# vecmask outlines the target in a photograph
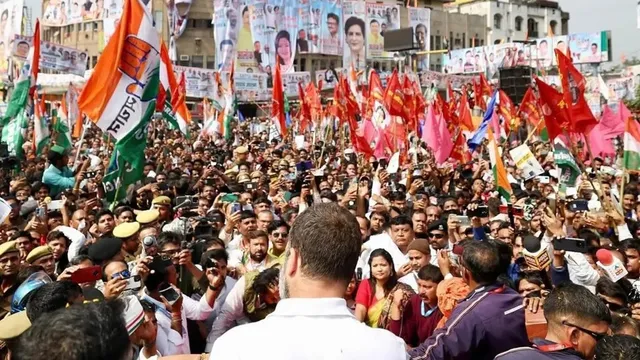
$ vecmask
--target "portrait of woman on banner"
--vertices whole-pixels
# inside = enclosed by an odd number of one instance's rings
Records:
[[[292,68],[293,62],[293,55],[291,43],[291,38],[289,32],[285,30],[281,30],[276,36],[275,43],[277,58],[280,63],[283,74],[284,73],[290,72]]]
[[[366,62],[365,55],[365,24],[363,20],[352,15],[345,23],[345,33],[346,39],[345,41],[346,45],[343,63],[346,68],[352,64],[357,68],[362,68]]]

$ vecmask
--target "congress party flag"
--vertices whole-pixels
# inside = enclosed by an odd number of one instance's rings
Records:
[[[154,27],[151,15],[140,0],[126,0],[122,18],[99,60],[79,99],[79,107],[98,127],[119,141],[123,139],[149,120],[154,113],[159,81],[160,43],[158,32]]]
[[[0,141],[7,144],[8,154],[15,156],[19,159],[24,159],[24,153],[23,146],[28,124],[28,119],[24,111],[20,111],[15,117],[11,118],[9,122],[2,128],[2,136]]]
[[[168,50],[164,42],[161,43],[159,76],[160,80],[160,86],[158,90],[158,94],[156,106],[156,110],[161,111],[163,117],[170,125],[174,129],[179,128],[176,118],[176,114],[172,105],[172,89],[178,90],[178,85],[169,55]]]
[[[71,129],[69,123],[68,110],[66,98],[67,98],[66,93],[62,98],[60,106],[57,112],[57,120],[54,124],[54,128],[56,135],[55,143],[60,146],[64,147],[66,149],[70,149],[72,146],[71,133]]]
[[[116,179],[105,176],[103,183],[108,192],[111,186],[118,192],[126,191],[126,187],[143,176],[142,171],[145,160],[144,152],[148,125],[155,111],[156,99],[159,86],[160,42],[159,35],[153,24],[152,16],[140,0],[126,0],[121,20],[103,52],[78,101],[80,110],[100,128],[117,140],[112,161],[113,168],[117,168]]]
[[[39,70],[40,56],[40,24],[38,19],[35,26],[34,37],[33,43],[36,44],[30,48],[29,52],[20,72],[20,74],[12,94],[4,116],[2,120],[3,125],[20,113],[25,110],[29,96],[32,94],[35,88]]]
[[[173,109],[175,109],[175,115],[176,121],[181,132],[188,138],[189,136],[189,126],[191,123],[191,114],[188,109],[186,103],[186,83],[184,71],[181,76],[181,79],[178,85],[177,91],[173,90],[174,94],[172,97],[172,101],[175,100],[172,104]]]

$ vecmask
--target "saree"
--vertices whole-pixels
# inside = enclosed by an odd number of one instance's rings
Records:
[[[367,325],[373,328],[379,328],[386,329],[391,320],[390,317],[391,307],[393,303],[393,299],[394,293],[399,289],[403,291],[403,295],[400,307],[400,312],[402,313],[404,308],[409,301],[410,298],[414,293],[413,289],[408,285],[401,283],[397,283],[384,299],[381,299],[369,308],[367,312]]]

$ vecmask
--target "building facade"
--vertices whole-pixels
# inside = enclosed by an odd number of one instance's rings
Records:
[[[487,44],[495,44],[539,38],[550,36],[565,35],[569,33],[569,13],[562,11],[557,1],[551,0],[459,0],[446,6],[446,10],[451,13],[479,15],[485,17],[487,32]]]

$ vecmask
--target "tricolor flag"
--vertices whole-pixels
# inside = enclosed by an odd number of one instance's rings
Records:
[[[490,128],[488,132],[489,136],[489,142],[488,149],[492,168],[493,176],[498,193],[503,197],[506,202],[510,202],[512,189],[507,177],[507,173],[505,168],[496,142],[492,131]]]
[[[625,170],[636,171],[640,170],[640,124],[631,117],[627,117],[625,121],[624,144],[624,156],[623,165]]]
[[[66,149],[70,149],[72,146],[71,131],[69,123],[68,110],[66,98],[67,98],[66,94],[62,97],[62,101],[59,108],[57,112],[57,120],[54,125],[54,129],[56,133],[55,143],[60,146]]]
[[[29,97],[34,93],[39,70],[40,52],[40,25],[37,19],[34,34],[33,41],[33,45],[30,49],[26,59],[23,65],[13,91],[6,111],[2,120],[3,125],[20,113],[25,111]]]
[[[44,118],[43,113],[44,113],[43,108],[44,104],[41,104],[36,95],[34,98],[34,144],[36,151],[36,155],[41,155],[45,146],[49,144],[50,138],[50,132],[47,124]]]
[[[154,113],[159,84],[160,44],[159,34],[153,25],[153,18],[141,0],[126,0],[120,22],[105,48],[92,74],[79,98],[79,109],[100,128],[106,133],[112,135],[117,141],[114,152],[118,157],[112,160],[118,163],[119,179],[124,182],[116,186],[117,191],[125,190],[132,180],[141,178],[145,159],[144,152],[147,134],[147,128]]]

